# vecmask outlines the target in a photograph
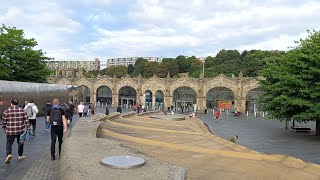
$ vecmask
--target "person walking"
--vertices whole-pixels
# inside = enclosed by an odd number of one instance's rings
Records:
[[[68,105],[68,106],[70,110],[70,116],[68,116],[68,121],[69,119],[68,124],[68,125],[72,124],[73,116],[73,115],[75,111],[75,107],[71,101],[70,101]]]
[[[221,114],[219,110],[217,110],[215,114],[215,117],[218,123],[220,122],[220,120]]]
[[[11,106],[3,112],[2,121],[2,126],[6,134],[6,140],[7,138],[6,147],[6,151],[7,157],[5,161],[5,163],[10,163],[10,162],[12,158],[12,146],[15,139],[16,138],[17,139],[18,147],[18,160],[26,159],[23,155],[24,143],[20,143],[20,136],[25,130],[29,128],[29,122],[26,111],[22,108],[18,106],[18,100],[16,99],[12,99],[10,100]]]
[[[117,107],[117,112],[122,113],[122,109],[120,105]]]
[[[48,100],[46,105],[42,108],[42,112],[44,115],[46,118],[46,116],[48,112],[52,107],[51,100]],[[47,131],[49,131],[50,127],[50,123],[49,122],[48,123],[45,117],[45,129]]]
[[[30,124],[30,125],[32,128],[32,135],[34,135],[35,137],[36,123],[36,116],[39,111],[36,105],[35,105],[33,100],[30,100],[30,101],[24,108],[27,114]]]
[[[105,114],[105,115],[109,115],[109,111],[108,107],[106,107]]]
[[[80,102],[79,106],[78,104],[78,109],[79,117],[82,117],[83,116],[84,108],[85,108],[82,102]]]
[[[61,154],[61,148],[63,140],[63,134],[67,132],[67,123],[65,111],[59,105],[59,100],[57,99],[53,99],[52,104],[53,102],[53,105],[49,112],[47,114],[47,121],[50,122],[51,126],[51,160],[55,160],[55,146],[57,138],[58,136],[59,150],[59,157]]]

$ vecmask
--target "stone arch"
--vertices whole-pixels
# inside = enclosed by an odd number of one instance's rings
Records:
[[[77,86],[77,89],[78,93],[76,97],[75,98],[76,103],[82,102],[87,103],[89,103],[91,99],[91,92],[89,87],[85,85],[79,85],[81,86]]]
[[[165,83],[165,82],[160,79],[156,77],[151,77],[153,78],[146,80],[148,81],[143,82],[141,88],[141,92],[146,92],[144,91],[150,90],[154,95],[158,89],[159,90],[165,91],[166,84]]]
[[[154,103],[152,98],[153,94],[153,92],[151,90],[147,90],[143,92],[143,95],[142,104],[145,104],[145,106],[147,109],[151,109]]]
[[[164,106],[164,92],[161,90],[157,90],[155,93],[155,109],[157,110],[161,110]]]
[[[136,89],[134,87],[130,86],[124,86],[120,88],[118,92],[118,104],[123,108],[131,108],[135,105],[137,101],[137,97],[138,93]]]
[[[205,82],[204,85],[204,95],[206,95],[210,90],[214,88],[221,87],[227,88],[231,90],[236,97],[238,90],[238,83],[234,80],[229,78],[222,75],[221,75],[215,78]]]
[[[258,103],[258,100],[264,93],[260,87],[259,87],[249,90],[247,94],[246,95],[246,107],[245,111],[247,111],[252,114],[254,113],[262,110],[262,106]]]
[[[112,95],[113,93],[110,87],[103,85],[99,87],[98,87],[96,91],[96,96],[97,106],[106,106],[108,107],[112,105]]]
[[[225,87],[219,86],[217,87],[211,88],[206,94],[206,107],[211,109],[216,108],[220,109],[221,110],[234,110],[235,99],[235,95],[233,91],[230,89]]]
[[[199,97],[199,84],[195,82],[192,82],[191,79],[188,79],[184,78],[182,79],[178,79],[172,82],[170,87],[170,91],[169,92],[170,96],[173,96],[173,92],[177,89],[181,87],[189,87],[195,91],[196,93],[196,97]]]
[[[86,78],[82,78],[80,79],[79,79],[76,81],[74,83],[75,86],[82,86],[82,85],[86,86],[90,89],[91,93],[93,90],[91,88],[92,83],[88,80]]]
[[[126,86],[130,86],[130,87],[134,88],[137,93],[138,96],[140,92],[140,91],[139,87],[138,82],[135,81],[130,79],[126,79],[124,80],[120,80],[119,83],[118,81],[116,86],[115,93],[117,93],[118,94],[120,89]]]
[[[180,86],[182,87],[175,88],[172,95],[172,103],[175,109],[175,111],[181,111],[182,113],[188,111],[192,110],[197,107],[194,107],[194,104],[197,104],[197,93],[193,88],[186,86]]]

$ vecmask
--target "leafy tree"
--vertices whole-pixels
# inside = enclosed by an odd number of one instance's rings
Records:
[[[284,51],[268,51],[256,50],[253,50],[249,51],[244,51],[241,55],[242,58],[241,63],[241,71],[242,71],[244,76],[255,77],[258,75],[258,71],[262,69],[265,63],[266,59],[276,57],[278,57],[284,54]]]
[[[127,70],[128,74],[132,75],[130,74],[132,74],[134,70],[134,66],[131,64],[129,64],[127,68],[129,68]]]
[[[179,73],[179,67],[175,60],[173,59],[169,61],[162,61],[158,66],[158,68],[156,72],[156,75],[159,77],[165,78],[167,75],[169,73],[171,77],[172,77]]]
[[[181,55],[180,55],[176,57],[176,61],[179,67],[179,71],[180,73],[184,73],[189,72],[191,65],[192,59],[194,58],[186,58],[185,56]]]
[[[173,58],[163,58],[162,61],[162,63],[165,63],[175,61],[175,59]]]
[[[266,78],[260,81],[262,89],[267,93],[260,99],[264,109],[269,112],[270,112],[272,117],[289,120],[293,119],[299,122],[316,121],[316,135],[320,135],[320,83],[319,79],[320,75],[320,32],[312,31],[314,32],[309,32],[309,36],[305,39],[301,39],[297,44],[298,45],[282,56],[268,59],[265,66],[260,73]]]
[[[191,65],[189,72],[191,77],[198,78],[202,72],[202,68],[203,64],[202,61],[201,61],[197,59],[193,59]]]
[[[116,77],[120,78],[125,76],[127,73],[127,67],[125,66],[111,66],[109,67],[108,67],[106,71],[106,75],[110,76],[108,77],[114,77],[112,76],[116,75]]]
[[[134,68],[134,70],[132,74],[133,77],[137,77],[140,73],[142,76],[144,69],[145,71],[145,66],[148,62],[148,60],[142,58],[138,58],[135,63]]]
[[[144,67],[144,70],[142,75],[144,76],[142,77],[149,78],[156,74],[156,70],[158,69],[158,63],[156,62],[147,62]]]
[[[25,38],[23,30],[18,29],[14,27],[13,28],[3,25],[0,28],[0,79],[6,80],[10,80],[30,82],[46,82],[48,77],[52,72],[48,69],[44,60],[49,60],[49,58],[44,56],[43,50],[34,50],[33,48],[38,45],[35,39],[32,38],[30,39]]]
[[[208,56],[205,61],[205,65],[204,63],[205,68],[211,68],[214,64],[214,58],[210,56]]]

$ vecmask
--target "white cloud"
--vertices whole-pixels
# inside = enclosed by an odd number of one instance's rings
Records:
[[[320,0],[273,0],[269,1],[265,0],[214,0],[129,0],[122,1],[102,0],[76,0],[62,2],[43,0],[29,0],[23,1],[13,0],[4,2],[0,8],[0,23],[24,29],[28,37],[33,37],[39,42],[39,46],[51,56],[70,59],[83,58],[125,56],[176,56],[180,54],[201,56],[208,55],[215,55],[220,49],[279,49],[284,50],[288,47],[294,45],[293,41],[303,37],[307,29],[315,29],[319,30],[320,26],[318,22],[320,18]]]

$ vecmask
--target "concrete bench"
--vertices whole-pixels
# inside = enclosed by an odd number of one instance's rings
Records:
[[[290,130],[294,132],[309,133],[310,133],[311,129],[306,127],[296,126],[295,127],[291,127]]]

